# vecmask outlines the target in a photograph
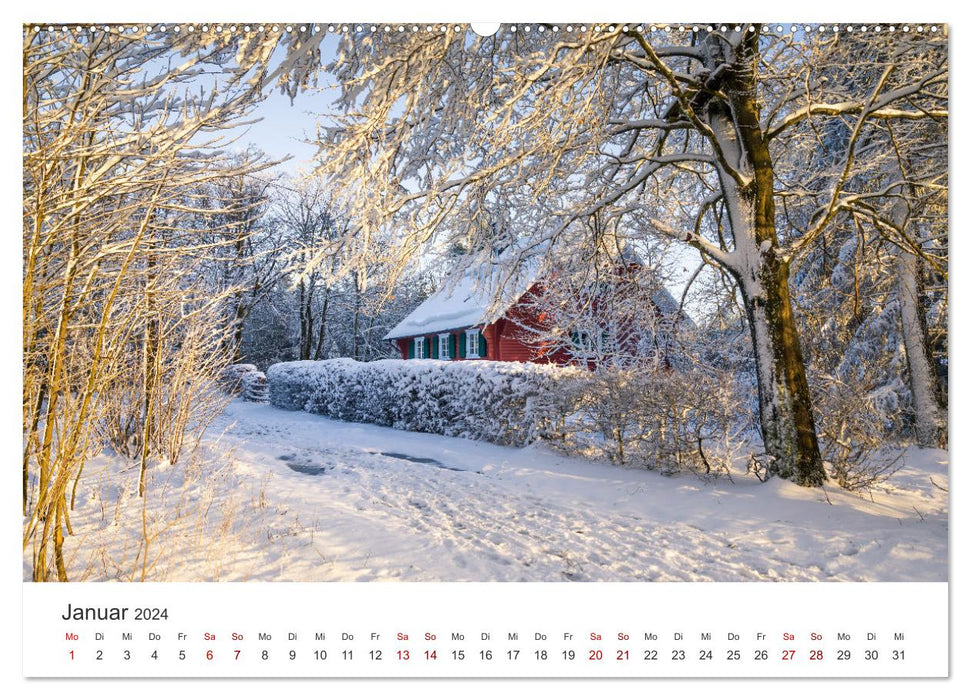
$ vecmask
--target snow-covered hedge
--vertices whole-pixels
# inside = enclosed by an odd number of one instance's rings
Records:
[[[243,374],[241,382],[242,386],[242,398],[247,401],[262,403],[267,403],[269,400],[267,380],[264,373],[255,370]]]
[[[257,367],[252,364],[241,363],[230,365],[222,370],[219,380],[222,387],[228,393],[232,395],[236,395],[240,393],[243,387],[243,378],[246,374],[257,371]]]
[[[388,360],[363,363],[347,359],[303,361],[273,364],[266,372],[272,405],[291,410],[304,410],[343,420],[378,424],[408,430],[462,437],[512,445],[523,445],[558,429],[574,408],[556,390],[558,384],[582,374],[581,370],[548,365],[492,362],[488,361]]]
[[[708,368],[702,371],[609,369],[600,372],[550,365],[490,361],[390,360],[362,363],[347,359],[277,363],[267,369],[270,403],[281,408],[312,412],[337,419],[519,446],[541,439],[563,453],[672,473],[688,469],[711,477],[726,473],[749,443],[744,397],[728,375]]]

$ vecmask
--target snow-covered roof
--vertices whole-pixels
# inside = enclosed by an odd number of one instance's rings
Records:
[[[678,314],[680,308],[680,304],[670,293],[666,288],[662,286],[657,289],[652,295],[652,300],[655,304],[660,312],[665,316],[674,316]]]
[[[423,302],[412,312],[390,330],[385,339],[390,340],[466,328],[493,321],[489,313],[498,290],[509,301],[499,312],[499,316],[532,286],[538,275],[539,265],[527,263],[521,266],[517,278],[502,284],[499,266],[489,266],[484,270],[467,270],[455,284],[447,284]]]
[[[389,340],[463,329],[492,322],[509,308],[529,289],[539,276],[540,266],[537,257],[519,266],[516,278],[501,284],[501,265],[491,265],[484,268],[468,270],[454,283],[446,285],[433,294],[389,331],[384,339]],[[651,296],[662,315],[673,317],[678,314],[680,305],[662,285]],[[643,264],[634,251],[630,249],[624,253],[625,261],[632,264]],[[493,304],[497,290],[504,299],[505,304]]]

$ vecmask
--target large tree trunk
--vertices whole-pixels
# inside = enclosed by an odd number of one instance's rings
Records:
[[[751,271],[748,282],[740,284],[750,328],[756,364],[761,425],[766,452],[774,458],[770,471],[804,486],[820,486],[826,478],[819,450],[805,366],[792,309],[788,281],[788,265],[770,253],[760,256],[759,266]]]
[[[772,158],[761,124],[755,78],[760,67],[758,32],[749,32],[737,50],[720,86],[728,100],[712,99],[705,103],[705,120],[712,129],[712,143],[718,152],[715,160],[735,247],[725,265],[739,282],[750,328],[757,373],[761,428],[766,452],[774,458],[769,471],[804,486],[820,486],[826,478],[819,449],[804,362],[789,291],[789,263],[781,253],[775,222],[775,178]],[[719,42],[706,43],[713,70],[724,57]]]
[[[773,458],[769,471],[804,486],[818,486],[827,480],[819,448],[804,361],[789,290],[789,262],[780,255],[775,225],[771,169],[752,178],[750,185],[742,191],[725,177],[723,183],[735,243],[730,270],[738,282],[747,316],[756,368],[759,402],[759,417],[766,452]],[[763,161],[758,170],[767,170]]]

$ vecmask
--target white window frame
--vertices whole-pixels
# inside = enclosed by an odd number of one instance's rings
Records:
[[[447,333],[442,333],[438,335],[439,349],[439,359],[452,359],[450,356],[450,340],[451,334]]]
[[[595,358],[600,349],[599,344],[592,333],[586,330],[579,330],[574,332],[576,332],[577,338],[574,349],[576,355],[585,360],[589,360]]]
[[[466,358],[471,359],[480,359],[480,350],[478,337],[480,332],[478,329],[471,329],[466,331]],[[474,355],[472,351],[473,346],[475,350]]]
[[[415,352],[414,359],[425,359],[425,337],[417,337],[414,339],[415,345]]]

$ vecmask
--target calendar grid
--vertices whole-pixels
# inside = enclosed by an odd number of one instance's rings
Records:
[[[151,584],[123,588],[112,584],[24,585],[25,617],[34,621],[24,629],[24,674],[30,677],[678,677],[947,677],[947,584],[608,584],[586,585],[534,584],[280,584]],[[827,601],[822,611],[809,611],[791,603],[805,594]]]

